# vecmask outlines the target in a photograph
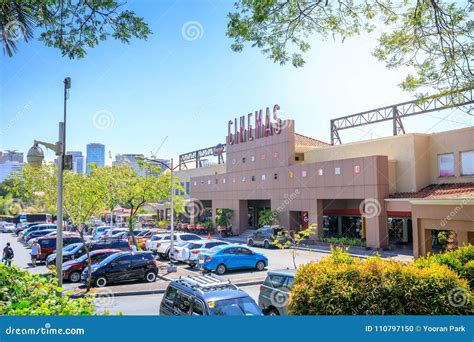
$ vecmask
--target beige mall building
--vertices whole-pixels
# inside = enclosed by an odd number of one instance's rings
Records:
[[[215,219],[217,208],[229,208],[233,210],[232,227],[235,233],[241,234],[258,226],[259,211],[268,208],[277,211],[279,225],[294,232],[317,223],[316,236],[342,236],[365,239],[367,248],[404,248],[417,257],[436,248],[436,231],[453,231],[458,244],[474,241],[474,127],[430,134],[413,133],[338,145],[333,145],[295,133],[295,122],[291,120],[267,122],[269,117],[267,108],[267,120],[248,118],[229,121],[225,149],[226,163],[194,166],[177,172],[192,201],[199,201],[199,207],[204,208],[199,217],[192,217],[191,221],[203,220],[203,215]]]

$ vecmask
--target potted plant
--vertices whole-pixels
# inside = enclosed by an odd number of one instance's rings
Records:
[[[224,208],[222,209],[217,209],[216,217],[216,221],[217,229],[219,232],[226,231],[231,222],[231,220],[233,213],[233,209]]]

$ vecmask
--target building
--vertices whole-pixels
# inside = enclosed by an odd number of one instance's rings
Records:
[[[121,165],[128,164],[136,171],[138,175],[143,176],[150,174],[150,170],[143,168],[139,165],[139,161],[145,158],[143,154],[117,154],[113,163],[113,165]],[[170,166],[170,160],[154,158],[153,161],[146,161],[152,165],[161,167],[162,170]]]
[[[458,244],[474,241],[474,127],[430,134],[412,133],[371,140],[338,145],[333,145],[295,133],[295,121],[278,119],[278,105],[274,106],[274,120],[271,120],[269,107],[262,119],[262,111],[244,117],[227,122],[226,164],[179,171],[177,175],[185,182],[190,181],[189,201],[198,202],[193,206],[207,212],[215,220],[217,208],[233,209],[232,228],[238,234],[257,227],[259,212],[266,208],[277,211],[279,224],[293,233],[317,223],[317,229],[313,238],[325,236],[336,236],[362,239],[368,248],[403,248],[417,256],[424,255],[436,247],[437,237],[440,231],[454,232]],[[199,217],[195,215],[190,218],[194,223]]]
[[[89,143],[91,144],[87,144],[86,161],[86,171],[87,175],[89,173],[91,169],[90,164],[94,163],[95,164],[99,167],[104,167],[105,165],[105,145],[98,143]]]
[[[83,174],[84,172],[84,156],[83,156],[81,151],[69,151],[65,153],[72,156],[72,171],[79,174]]]
[[[23,153],[22,152],[10,151],[3,151],[5,152],[0,151],[0,163],[10,162],[14,162],[23,163],[24,161]]]
[[[22,163],[15,161],[8,161],[0,163],[0,182],[2,182],[8,178],[8,177],[14,173],[18,174],[18,176],[21,176],[22,172],[22,168],[24,167],[24,163]]]

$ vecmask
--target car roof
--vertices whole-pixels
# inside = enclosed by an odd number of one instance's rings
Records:
[[[208,291],[201,291],[197,289],[181,284],[179,280],[173,280],[170,285],[180,290],[194,295],[207,301],[215,301],[228,299],[250,297],[247,293],[242,290],[233,288],[231,286],[222,288],[215,289]]]
[[[284,269],[280,270],[276,270],[268,271],[268,275],[279,275],[290,276],[294,276],[296,272],[296,270],[294,269]]]
[[[122,250],[114,249],[98,249],[100,250],[95,250],[90,252],[90,254],[94,254],[92,255],[98,254],[111,253],[115,253],[122,252]]]

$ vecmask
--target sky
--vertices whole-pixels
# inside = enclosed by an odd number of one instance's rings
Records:
[[[54,143],[58,138],[58,124],[63,114],[63,79],[71,76],[72,82],[67,107],[67,150],[86,151],[86,143],[105,143],[106,154],[131,153],[155,154],[162,158],[176,157],[180,154],[225,142],[228,120],[278,103],[285,118],[296,120],[296,132],[330,142],[329,121],[333,118],[413,99],[413,94],[401,90],[398,85],[406,75],[407,70],[389,70],[370,53],[376,45],[375,33],[344,41],[322,41],[317,37],[311,37],[311,51],[305,55],[306,65],[302,68],[275,64],[257,49],[248,46],[239,54],[230,49],[231,40],[226,37],[227,13],[232,10],[233,1],[167,1],[127,1],[126,7],[133,10],[148,23],[153,33],[147,41],[134,39],[127,45],[111,39],[88,51],[86,58],[75,60],[62,56],[59,50],[47,47],[40,41],[20,42],[18,53],[12,58],[2,55],[0,61],[0,150],[18,150],[26,153],[35,139]],[[405,119],[404,125],[407,132],[435,132],[474,125],[474,119],[457,110],[446,110]],[[343,143],[391,135],[392,130],[390,122],[340,132]],[[55,156],[50,150],[45,156],[52,160]]]

